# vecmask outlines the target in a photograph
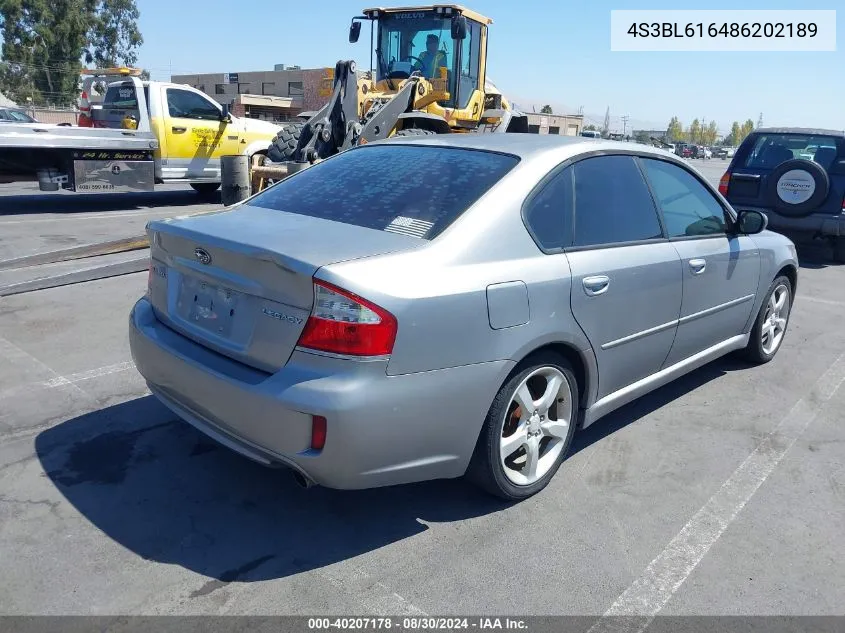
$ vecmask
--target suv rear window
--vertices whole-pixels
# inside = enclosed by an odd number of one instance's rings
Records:
[[[840,138],[824,135],[792,134],[760,134],[750,139],[746,149],[747,153],[744,159],[743,166],[749,168],[773,169],[786,160],[799,159],[811,160],[828,170],[836,159],[845,155],[845,142]]]
[[[105,109],[120,109],[133,110],[138,109],[138,102],[135,88],[132,83],[109,86],[104,96],[102,106]],[[149,89],[145,87],[144,92],[146,102],[149,104]]]
[[[346,151],[326,161],[315,165],[273,186],[253,198],[248,205],[273,209],[431,240],[441,233],[520,161],[514,156],[486,151],[428,146],[394,145],[361,147]]]

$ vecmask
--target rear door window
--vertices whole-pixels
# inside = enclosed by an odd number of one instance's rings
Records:
[[[485,151],[427,146],[396,145],[363,147],[348,150],[282,181],[254,197],[248,205],[267,208],[431,240],[441,233],[515,166],[519,159],[515,156]]]
[[[575,208],[575,223],[574,245],[580,247],[607,245],[661,238],[662,230],[654,203],[641,172],[631,156],[601,156],[578,161],[574,166]]]
[[[845,141],[836,137],[823,135],[797,134],[789,134],[758,134],[747,147],[745,155],[741,165],[750,169],[773,169],[785,161],[795,159],[803,159],[815,162],[828,171],[836,160],[845,157]]]

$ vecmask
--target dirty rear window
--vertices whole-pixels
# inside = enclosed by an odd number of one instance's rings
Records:
[[[250,201],[249,205],[273,209],[431,240],[443,231],[517,164],[519,159],[515,156],[485,151],[426,146],[394,145],[363,147],[346,151],[322,163],[317,164],[259,194]]]
[[[138,101],[135,88],[133,84],[129,83],[130,84],[112,86],[108,88],[103,99],[103,109],[120,109],[133,110],[138,109]],[[145,87],[144,92],[147,103],[149,104],[148,91]]]
[[[827,170],[837,158],[845,156],[845,151],[843,140],[833,136],[802,134],[758,134],[755,139],[750,139],[750,148],[744,162],[744,167],[753,168],[773,169],[786,160],[803,159],[815,162]]]

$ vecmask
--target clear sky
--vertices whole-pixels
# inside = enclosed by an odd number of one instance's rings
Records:
[[[629,115],[628,129],[654,125],[656,129],[664,128],[673,114],[686,126],[695,117],[716,121],[724,135],[733,121],[756,120],[762,112],[765,125],[813,126],[845,129],[845,2],[841,0],[813,0],[807,3],[782,0],[691,1],[643,0],[467,0],[460,3],[494,19],[489,32],[488,75],[501,90],[524,110],[550,103],[556,112],[576,112],[580,106],[587,117],[599,124],[609,106],[612,126],[621,129],[621,115]],[[171,74],[271,70],[276,62],[310,68],[333,66],[338,59],[356,59],[361,67],[369,65],[368,27],[356,45],[347,42],[349,19],[367,7],[414,5],[413,0],[374,1],[371,5],[359,0],[286,1],[270,0],[137,0],[141,15],[140,25],[145,41],[140,54],[140,65],[151,70],[154,79],[167,80]],[[610,52],[610,9],[681,9],[837,9],[837,52],[749,53],[717,52],[656,53]]]

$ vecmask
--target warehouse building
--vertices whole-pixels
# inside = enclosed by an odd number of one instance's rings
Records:
[[[304,69],[300,67],[277,64],[272,71],[264,71],[183,75],[172,75],[171,82],[186,84],[204,92],[222,104],[228,104],[235,115],[266,120],[279,123],[295,119],[300,112],[319,110],[331,95],[333,68]],[[583,116],[579,115],[528,113],[529,131],[533,133],[579,136],[583,128]]]
[[[528,113],[529,132],[540,134],[552,134],[570,136],[579,136],[583,128],[583,115],[555,114]]]
[[[204,92],[222,104],[228,104],[235,115],[277,122],[292,120],[302,111],[319,109],[330,94],[332,69],[325,68],[311,69],[279,64],[271,71],[266,71],[177,75],[171,77],[171,82],[190,85]]]

